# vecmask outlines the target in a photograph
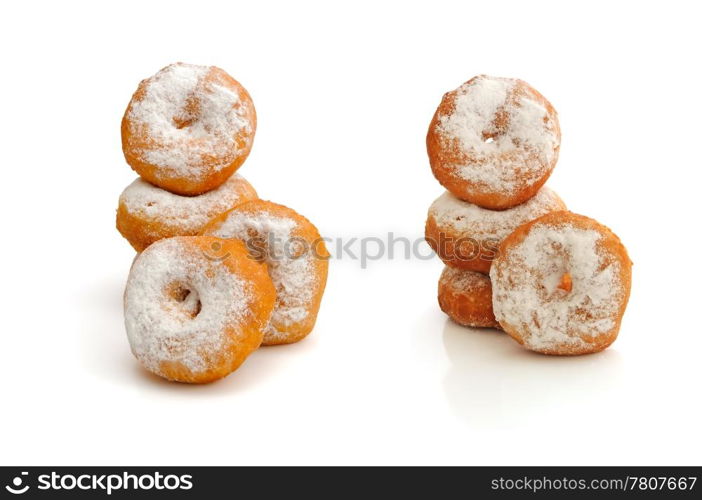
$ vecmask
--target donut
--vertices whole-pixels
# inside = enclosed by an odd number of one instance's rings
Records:
[[[501,210],[520,204],[532,197],[547,180],[556,164],[560,146],[560,127],[556,111],[544,97],[523,80],[480,75],[473,78],[456,89],[445,94],[431,122],[427,136],[427,149],[432,171],[439,182],[458,198],[488,209]]]
[[[595,220],[566,211],[560,211],[547,214],[518,228],[503,241],[490,273],[493,289],[493,307],[496,318],[505,331],[526,348],[543,354],[574,355],[598,352],[612,344],[617,336],[630,293],[632,264],[624,246],[612,231]]]
[[[254,189],[240,174],[235,174],[218,187],[206,193],[196,196],[182,196],[157,187],[139,178],[130,184],[120,195],[116,223],[118,231],[127,239],[137,252],[142,251],[155,241],[175,236],[191,236],[198,235],[213,217],[230,209],[243,202],[258,198]]]
[[[244,162],[252,147],[256,126],[256,115],[254,105],[247,91],[235,80],[220,68],[177,63],[165,67],[153,76],[140,83],[125,112],[121,127],[123,151],[128,164],[144,179],[164,189],[183,195],[197,195],[220,186]]]
[[[129,274],[124,297],[126,331],[133,354],[147,370],[168,380],[191,383],[206,383],[222,378],[236,369],[260,344],[275,303],[275,290],[264,265],[249,258],[247,251],[242,242],[199,236],[186,236],[158,240],[137,256]]]
[[[555,192],[544,185],[535,196],[526,202],[510,209],[499,211],[485,209],[471,203],[460,200],[447,191],[433,202],[429,210],[425,228],[425,239],[446,265],[468,270],[488,273],[502,240],[520,225],[552,211],[565,210],[565,205]]]
[[[223,238],[236,238],[244,240],[251,256],[257,260],[265,261],[276,290],[276,302],[270,322],[264,334],[263,345],[287,344],[299,341],[308,335],[314,326],[326,283],[329,255],[323,241],[314,225],[290,208],[263,200],[254,200],[242,204],[214,218],[203,230],[203,234]]]
[[[489,277],[482,273],[454,268],[446,266],[440,276],[438,288],[438,300],[441,310],[457,323],[466,326],[482,328],[501,328],[493,313],[492,298],[492,287]]]

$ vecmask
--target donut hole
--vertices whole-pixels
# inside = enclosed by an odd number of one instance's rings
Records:
[[[185,128],[189,126],[194,122],[194,118],[190,117],[180,116],[176,116],[178,117],[173,117],[173,122],[176,128],[180,130]]]
[[[180,111],[180,113],[172,118],[173,123],[176,128],[180,130],[190,126],[197,121],[201,106],[198,98],[194,95],[190,95],[186,100],[184,107]]]
[[[572,292],[573,286],[573,279],[567,262],[555,263],[550,269],[542,274],[540,281],[538,285],[540,295],[546,300],[558,300],[565,299]]]
[[[194,310],[192,312],[191,316],[193,319],[199,315],[202,309],[202,304],[200,300],[198,299],[196,302]]]
[[[173,307],[192,319],[198,316],[202,309],[202,304],[200,300],[198,292],[192,287],[186,284],[180,283],[172,283],[167,289],[167,296],[171,299]]]
[[[269,257],[268,242],[265,238],[255,233],[248,232],[248,238],[246,242],[247,251],[250,258],[258,262],[264,262]]]
[[[175,285],[172,295],[172,298],[178,302],[184,302],[191,293],[191,290],[183,285]]]
[[[566,292],[570,292],[572,289],[572,278],[570,274],[571,273],[565,272],[561,277],[560,281],[556,288],[558,288],[565,291]]]
[[[489,130],[489,131],[486,130],[481,133],[483,143],[488,144],[494,143],[497,139],[498,138],[498,134],[493,130]]]

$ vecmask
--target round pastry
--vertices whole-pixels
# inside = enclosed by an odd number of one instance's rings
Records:
[[[125,112],[121,126],[123,150],[128,164],[144,179],[164,189],[183,195],[196,195],[218,187],[244,162],[252,147],[256,126],[256,115],[253,103],[247,91],[235,80],[220,68],[177,63],[165,67],[153,76],[140,83]]]
[[[441,275],[438,287],[438,299],[441,310],[445,313],[454,321],[464,326],[501,328],[493,313],[492,298],[492,287],[489,277],[481,273],[453,268],[446,266]]]
[[[135,259],[127,283],[124,299],[126,329],[132,352],[146,369],[169,380],[192,383],[206,383],[223,377],[236,369],[252,351],[259,347],[275,302],[275,290],[264,265],[250,259],[242,242],[221,240],[211,237],[196,236],[163,239],[150,246]],[[225,258],[212,258],[212,252]]]
[[[490,273],[493,289],[493,306],[496,318],[507,333],[528,349],[546,354],[569,355],[585,354],[603,350],[616,339],[628,300],[631,286],[631,262],[624,246],[612,231],[592,219],[565,211],[550,213],[519,227],[503,241]]]
[[[269,273],[276,289],[276,304],[269,324],[264,334],[263,345],[285,344],[296,342],[308,335],[314,326],[326,283],[329,254],[316,228],[308,220],[291,209],[268,201],[254,200],[240,205],[235,208],[216,217],[204,229],[203,234],[225,238],[236,238],[244,240],[252,257],[267,262]]]
[[[219,187],[198,196],[181,196],[157,187],[139,178],[127,187],[120,196],[117,214],[117,229],[127,239],[138,253],[157,240],[177,236],[192,236],[200,234],[204,227],[213,217],[230,209],[241,203],[258,198],[254,189],[241,175],[235,174]]]
[[[488,210],[457,198],[447,191],[430,206],[425,229],[425,237],[428,243],[447,265],[463,269],[488,273],[502,240],[519,226],[549,212],[566,209],[565,205],[555,192],[547,187],[542,187],[536,195],[526,202],[513,208],[501,211]]]
[[[439,182],[457,197],[485,208],[500,210],[515,206],[531,198],[547,180],[556,164],[560,146],[560,129],[556,111],[544,97],[525,82],[517,79],[492,77],[480,74],[444,96],[430,125],[427,137],[427,148],[432,171]]]

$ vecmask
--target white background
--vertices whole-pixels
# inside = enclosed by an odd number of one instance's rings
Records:
[[[2,393],[0,464],[701,464],[700,399],[702,333],[697,319],[702,281],[699,256],[701,89],[699,16],[693,2],[635,3],[428,2],[424,7],[403,2],[337,2],[169,2],[3,3],[0,24],[2,48],[2,197],[0,380]],[[174,61],[219,65],[244,84],[253,96],[260,122],[252,154],[240,171],[264,197],[296,208],[331,238],[395,233],[420,238],[428,205],[443,191],[430,173],[424,142],[427,127],[442,94],[478,73],[525,78],[559,110],[563,135],[561,159],[549,183],[574,211],[594,217],[612,228],[627,245],[634,263],[634,287],[618,342],[603,354],[557,359],[528,353],[500,332],[463,329],[449,322],[436,305],[436,283],[442,267],[438,260],[374,260],[366,270],[349,258],[331,262],[328,286],[315,332],[298,345],[261,349],[230,377],[205,387],[167,383],[145,373],[130,354],[123,327],[121,293],[134,252],[113,227],[118,194],[135,177],[121,155],[120,116],[139,81]]]

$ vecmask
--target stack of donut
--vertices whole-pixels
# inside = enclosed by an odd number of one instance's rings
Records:
[[[540,93],[521,80],[480,75],[445,94],[429,126],[427,148],[433,174],[446,190],[430,207],[425,230],[426,240],[446,265],[439,280],[438,295],[440,308],[452,319],[463,326],[501,328],[526,348],[540,353],[570,355],[596,352],[606,348],[616,339],[631,287],[631,262],[623,245],[609,229],[593,220],[570,212],[556,193],[544,185],[556,165],[560,147],[560,128],[556,110]]]
[[[247,90],[220,68],[177,63],[168,66],[140,83],[124,114],[121,129],[125,160],[140,176],[121,193],[117,213],[117,228],[138,253],[128,277],[124,299],[126,331],[132,352],[146,369],[173,382],[204,383],[222,378],[237,368],[260,345],[288,344],[304,339],[314,326],[327,279],[328,253],[315,226],[290,208],[259,199],[253,187],[236,172],[250,153],[256,129],[256,111]]]

